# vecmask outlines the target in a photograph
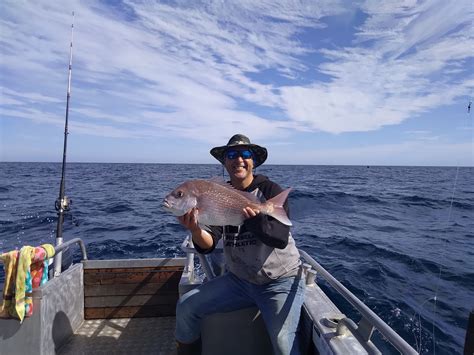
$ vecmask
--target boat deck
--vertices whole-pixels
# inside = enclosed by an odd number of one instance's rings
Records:
[[[157,317],[155,318],[130,318],[86,320],[64,346],[60,348],[58,354],[62,355],[77,354],[176,354],[176,347],[174,339],[175,317]]]
[[[194,257],[172,258],[109,260],[84,260],[61,273],[33,292],[34,314],[21,324],[15,319],[0,319],[0,331],[1,353],[20,354],[177,354],[174,339],[176,303],[181,295],[202,283],[194,278]],[[303,354],[327,353],[342,354],[382,354],[370,339],[375,327],[401,353],[414,355],[418,353],[374,313],[304,251],[299,252],[307,263],[303,264],[307,287],[300,326],[299,339]],[[271,343],[261,315],[256,307],[249,307],[232,312],[216,313],[204,318],[201,330],[203,354],[249,355],[271,354]],[[344,315],[315,282],[316,273],[323,278],[360,312],[362,317],[358,324]],[[211,264],[202,256],[201,261],[205,268],[211,270]],[[75,239],[61,245],[66,246],[80,239]],[[194,249],[186,247],[186,252],[191,253]]]

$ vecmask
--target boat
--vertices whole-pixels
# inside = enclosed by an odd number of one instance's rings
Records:
[[[16,319],[0,319],[0,348],[2,354],[85,354],[94,353],[174,354],[176,350],[174,338],[175,314],[176,303],[183,294],[222,273],[226,266],[222,264],[222,245],[218,245],[215,251],[209,255],[203,255],[196,252],[189,235],[183,236],[182,257],[102,260],[88,260],[87,248],[81,239],[75,238],[55,247],[56,253],[60,253],[69,248],[80,247],[82,260],[57,273],[45,284],[33,291],[34,314],[21,323]],[[374,331],[378,331],[401,354],[418,354],[415,350],[388,325],[304,251],[300,250],[304,275],[307,287],[299,325],[298,337],[301,354],[383,354],[371,340]],[[254,307],[227,313],[212,314],[204,319],[201,332],[202,344],[202,354],[210,355],[219,354],[272,354],[271,343],[258,309]],[[348,318],[318,285],[318,280],[325,280],[362,315],[358,321]]]

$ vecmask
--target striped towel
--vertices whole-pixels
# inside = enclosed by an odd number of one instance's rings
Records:
[[[3,299],[2,305],[0,309],[0,317],[4,318],[14,314],[15,312],[14,302],[11,301],[14,299],[15,289],[15,284],[17,268],[17,264],[19,252],[18,249],[10,252],[0,255],[0,258],[3,260],[5,273],[5,280],[2,301]]]
[[[54,256],[54,247],[48,243],[39,247],[23,246],[19,252],[15,251],[3,254],[0,256],[4,261],[6,280],[3,293],[2,317],[8,315],[17,318],[22,322],[25,316],[31,316],[33,312],[33,306],[32,291],[47,281],[47,273],[48,259]]]

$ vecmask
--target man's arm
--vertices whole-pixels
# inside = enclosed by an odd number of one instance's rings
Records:
[[[289,238],[290,227],[283,224],[274,218],[270,216],[259,213],[254,217],[252,217],[246,220],[245,223],[247,230],[251,232],[255,235],[265,244],[274,248],[283,249],[287,246]]]
[[[195,245],[196,250],[200,253],[210,253],[215,247],[217,241],[216,233],[211,233],[205,230],[201,229],[197,221],[198,209],[194,208],[184,215],[178,218],[179,222],[187,229],[191,232],[193,242]]]
[[[289,226],[285,225],[272,217],[261,213],[256,213],[249,208],[245,208],[244,214],[249,218],[245,220],[244,224],[247,230],[255,235],[265,244],[274,248],[283,249],[287,246],[289,238],[290,228]],[[265,198],[268,200],[274,197],[283,191],[278,184],[272,183],[271,187],[266,191],[264,191]],[[288,216],[289,216],[289,211],[288,200],[286,200],[283,206]]]

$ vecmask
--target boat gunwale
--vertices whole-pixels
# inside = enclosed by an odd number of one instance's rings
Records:
[[[85,270],[90,269],[96,269],[119,268],[132,268],[155,267],[184,267],[186,263],[186,257],[175,257],[169,258],[148,258],[126,259],[106,259],[86,260],[82,261]]]

